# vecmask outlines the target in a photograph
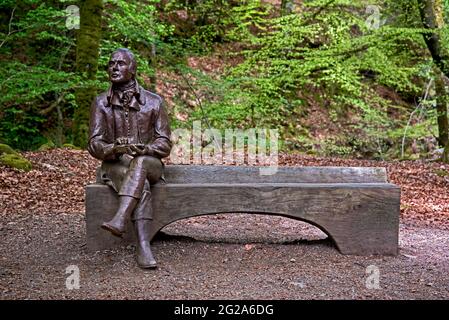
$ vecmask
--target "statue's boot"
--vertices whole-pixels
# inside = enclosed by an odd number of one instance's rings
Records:
[[[156,268],[157,264],[152,253],[149,238],[150,228],[152,220],[143,219],[145,220],[138,220],[134,221],[137,239],[136,259],[139,267],[145,269],[149,269]]]
[[[101,229],[102,228],[109,231],[114,235],[120,237],[125,233],[127,219],[131,214],[136,206],[138,200],[130,196],[120,196],[119,204],[119,208],[116,214],[111,221],[105,222],[101,225]]]

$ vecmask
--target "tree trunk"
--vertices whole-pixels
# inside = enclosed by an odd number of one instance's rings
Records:
[[[444,5],[442,0],[417,0],[422,21],[424,28],[433,31],[428,34],[424,34],[424,39],[434,61],[436,65],[446,77],[449,77],[449,53],[442,44],[440,33],[444,26]],[[449,162],[448,124],[447,113],[447,92],[440,76],[436,76],[436,81],[438,118],[439,138],[439,144],[445,147],[442,159],[445,162]]]
[[[294,0],[282,0],[281,3],[281,16],[284,16],[292,13],[294,9],[295,3],[294,5]]]
[[[157,77],[156,74],[156,45],[154,41],[151,45],[151,49],[150,56],[148,63],[152,70],[152,72],[149,77],[150,79],[150,91],[156,92]]]
[[[102,0],[85,0],[81,2],[80,15],[80,28],[77,33],[76,67],[78,73],[81,77],[82,81],[95,80],[98,67],[99,50],[101,35],[101,25],[103,6]],[[76,97],[77,108],[74,115],[73,136],[73,143],[78,146],[82,147],[86,147],[88,137],[89,117],[90,106],[97,93],[95,87],[91,86],[84,86],[77,89],[75,93]]]
[[[449,133],[448,129],[449,129],[447,109],[447,105],[448,97],[447,92],[444,81],[443,76],[439,70],[436,72],[435,83],[435,92],[437,97],[436,102],[437,115],[438,129],[439,134],[438,137],[438,142],[441,147],[446,147],[448,143],[449,137]]]

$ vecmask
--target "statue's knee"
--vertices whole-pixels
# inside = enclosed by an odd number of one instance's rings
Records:
[[[138,168],[142,168],[144,164],[144,157],[146,156],[137,156],[132,160],[130,164],[130,168],[134,168],[132,169]]]
[[[147,170],[157,170],[162,167],[161,161],[157,158],[149,156],[138,156],[133,159],[131,163],[131,167],[134,168],[143,168]]]

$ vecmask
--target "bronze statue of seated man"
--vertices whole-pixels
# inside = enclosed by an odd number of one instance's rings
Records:
[[[130,217],[134,224],[137,238],[137,264],[143,268],[156,268],[156,262],[152,253],[148,236],[152,218],[151,185],[159,181],[163,174],[163,164],[160,159],[168,156],[172,147],[168,117],[161,97],[142,88],[136,81],[137,64],[133,53],[127,49],[117,49],[111,56],[108,66],[108,73],[111,84],[109,90],[97,96],[91,106],[90,123],[90,134],[88,144],[88,151],[93,157],[102,160],[101,172],[102,180],[116,191],[119,196],[119,207],[113,219],[102,224],[102,228],[117,236],[121,236],[125,232],[126,222]]]

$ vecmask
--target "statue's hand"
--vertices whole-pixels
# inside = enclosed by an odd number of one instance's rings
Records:
[[[147,149],[145,145],[141,144],[132,144],[128,146],[130,147],[129,148],[131,152],[132,153],[128,153],[131,155],[135,157],[138,156],[146,155],[147,153]]]
[[[115,154],[122,155],[120,154],[130,153],[130,149],[129,146],[125,145],[115,145],[113,148],[113,153]]]
[[[128,138],[126,137],[120,137],[116,139],[115,144],[118,145],[124,145],[128,144]]]
[[[126,153],[130,153],[130,149],[128,143],[128,138],[124,137],[120,137],[118,138],[117,138],[114,144],[113,151],[114,154],[118,154],[120,155]]]

